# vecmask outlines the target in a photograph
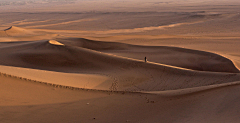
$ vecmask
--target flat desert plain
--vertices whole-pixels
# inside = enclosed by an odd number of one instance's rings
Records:
[[[18,0],[0,0],[0,7],[0,123],[121,123],[125,122],[138,123],[240,123],[240,118],[240,26],[240,0],[180,0],[176,1],[164,0]]]

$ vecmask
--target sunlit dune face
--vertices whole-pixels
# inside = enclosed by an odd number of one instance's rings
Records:
[[[57,41],[53,40],[49,40],[49,43],[55,45],[63,45],[61,46],[65,45]]]

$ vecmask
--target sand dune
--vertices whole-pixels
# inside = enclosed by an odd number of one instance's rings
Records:
[[[7,36],[5,32],[4,31],[0,31],[0,37],[6,37]]]
[[[121,43],[103,42],[95,41],[84,39],[66,39],[61,41],[61,38],[60,41],[67,45],[72,46],[76,46],[85,48],[99,51],[126,57],[133,58],[141,60],[146,56],[150,61],[159,63],[164,64],[181,67],[195,70],[206,71],[225,72],[229,72],[238,73],[239,71],[234,65],[231,60],[228,59],[222,56],[212,53],[201,51],[182,48],[162,46],[141,46],[125,44]]]
[[[13,26],[9,27],[9,28],[4,30],[6,33],[6,35],[11,36],[24,36],[33,35],[35,34],[31,31],[21,28]]]
[[[68,38],[66,39],[61,39],[45,41],[20,42],[2,43],[1,50],[5,52],[1,56],[1,65],[23,67],[46,70],[66,72],[89,73],[96,74],[100,73],[105,76],[108,76],[108,80],[90,89],[116,90],[121,91],[125,90],[130,91],[151,91],[170,90],[187,88],[238,81],[240,77],[236,74],[229,74],[232,73],[238,73],[239,71],[229,59],[216,54],[200,51],[181,48],[170,47],[142,46],[132,45],[119,43],[103,42],[80,39]],[[25,33],[31,33],[27,30],[16,27],[12,27],[5,30],[12,34],[16,33],[23,36]],[[145,64],[142,59],[145,56],[149,56],[150,63]],[[182,84],[192,82],[189,84],[182,87]],[[71,85],[80,88],[85,88],[81,85],[79,86]],[[213,72],[230,72],[228,73],[215,73]],[[197,72],[202,71],[212,71],[210,72]],[[133,74],[129,76],[128,72]],[[201,82],[207,79],[207,82]],[[47,80],[46,82],[51,82],[53,81]],[[166,84],[166,82],[171,82],[170,84]],[[138,76],[143,76],[140,78],[136,77]],[[56,81],[54,84],[58,84]]]
[[[239,85],[228,86],[192,94],[178,95],[169,95],[168,92],[158,95],[157,95],[126,93],[122,94],[92,91],[76,91],[38,84],[27,81],[1,76],[0,75],[1,87],[6,87],[0,90],[0,94],[5,96],[1,100],[0,104],[2,113],[10,112],[4,115],[3,121],[16,122],[73,122],[77,121],[92,122],[104,122],[108,119],[107,121],[114,122],[153,122],[157,121],[168,122],[172,122],[176,121],[183,122],[206,122],[204,121],[213,122],[238,122],[239,120],[236,110],[239,103],[237,94],[239,93]],[[37,115],[30,117],[28,116],[33,113]],[[5,118],[11,115],[11,118],[5,120]],[[171,114],[171,118],[165,117]],[[179,113],[184,114],[184,116],[178,115]],[[228,115],[230,111],[234,114]],[[20,111],[16,115],[15,111]],[[139,118],[140,114],[144,118]],[[146,112],[142,111],[146,110]]]
[[[109,79],[107,76],[100,75],[94,74],[81,74],[67,73],[55,72],[51,71],[39,70],[24,68],[14,67],[4,66],[0,66],[1,70],[2,70],[0,74],[3,76],[16,79],[25,80],[34,83],[40,83],[48,85],[51,85],[55,87],[67,88],[86,89],[92,89],[101,84]]]
[[[235,0],[218,2],[210,0],[196,2],[192,0],[188,1],[158,1],[154,0],[146,1],[83,1],[71,2],[67,5],[59,3],[66,3],[58,0],[49,0],[50,4],[41,4],[37,3],[19,6],[1,6],[0,21],[0,67],[0,122],[6,123],[47,122],[88,122],[117,122],[147,123],[151,122],[178,123],[200,123],[207,122],[214,123],[239,122],[239,101],[240,77],[239,68],[240,64],[239,47],[239,2]],[[149,60],[145,64],[144,57]]]
[[[8,28],[3,31],[0,31],[0,36],[1,42],[18,41],[29,41],[45,39],[51,39],[51,38],[59,36],[60,35],[52,33],[48,33],[41,31],[34,31],[27,29],[14,26],[12,26]]]
[[[151,91],[170,90],[187,88],[210,85],[236,81],[240,79],[239,75],[234,73],[227,73],[207,72],[203,72],[166,65],[159,63],[150,62],[146,63],[142,60],[118,56],[104,53],[100,51],[119,50],[117,49],[131,51],[131,49],[136,49],[136,51],[142,51],[145,47],[114,43],[98,42],[81,39],[65,40],[59,41],[52,41],[17,42],[5,43],[4,42],[0,50],[5,52],[0,54],[1,60],[1,65],[21,67],[55,71],[64,72],[84,73],[93,74],[99,74],[107,77],[107,80],[89,89],[92,89],[122,91]],[[196,57],[197,53],[206,57],[210,54],[211,57],[217,57],[211,62],[216,64],[216,60],[222,61],[221,65],[229,65],[228,68],[232,65],[232,71],[225,71],[228,72],[238,72],[230,60],[214,54],[184,49],[184,52],[191,53]],[[169,52],[176,50],[180,55],[182,50],[178,48],[176,49],[166,47]],[[76,84],[75,87],[84,88],[84,86]],[[153,47],[147,47],[146,51],[155,48]],[[157,50],[163,47],[155,47]],[[52,82],[52,80],[46,80],[46,82]],[[218,67],[214,68],[219,71]],[[166,52],[166,48],[162,51]],[[54,84],[58,84],[55,80]],[[119,48],[113,48],[117,46]],[[218,62],[217,66],[220,66]],[[231,70],[230,68],[225,70]],[[96,51],[96,49],[100,50]]]

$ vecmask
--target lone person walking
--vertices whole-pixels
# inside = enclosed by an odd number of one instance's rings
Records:
[[[147,62],[147,58],[145,56],[145,64]]]

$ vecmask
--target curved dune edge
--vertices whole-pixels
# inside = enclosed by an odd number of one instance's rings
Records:
[[[207,72],[216,72],[214,71],[202,71],[191,69],[186,68],[182,67],[175,66],[166,64],[163,64],[161,63],[148,61],[147,63],[150,64],[163,66],[169,68],[177,69],[182,70],[192,71]],[[143,60],[141,60],[133,58],[126,57],[112,54],[99,51],[87,48],[81,47],[81,48],[92,51],[93,52],[94,52],[107,55],[110,56],[119,58],[133,61],[142,62],[146,62]],[[211,52],[198,50],[194,50],[198,52],[202,52],[209,53],[214,55],[218,55],[232,62],[233,63],[232,60],[219,54]],[[52,44],[52,43],[55,44],[56,42],[61,44],[63,44],[59,42],[54,40],[49,40],[49,43]],[[193,50],[191,49],[184,48],[178,47],[170,47],[173,48],[177,48],[189,50]],[[235,64],[233,64],[239,71],[240,69],[237,68]],[[220,73],[224,73],[226,72],[222,72]],[[65,45],[64,43],[63,45]]]
[[[155,62],[152,62],[148,61],[147,64],[158,65],[165,67],[170,68],[181,70],[192,71],[197,71],[199,70],[195,70],[181,67],[175,66],[164,64],[159,63]],[[139,62],[146,62],[143,60],[141,60],[127,57],[115,55],[107,53],[101,52],[99,53],[105,54],[109,56],[115,57],[128,60]],[[97,52],[99,51],[91,50]],[[206,72],[210,72],[208,71],[203,71]]]
[[[179,69],[183,70],[196,71],[200,71],[200,70],[191,69],[182,67],[176,66],[165,64],[163,64],[161,63],[148,61],[147,63],[153,64],[155,65],[159,65],[171,68]],[[86,48],[83,49],[85,49],[100,53],[105,54],[107,55],[116,57],[130,60],[134,61],[143,62],[145,61],[143,60],[141,60],[127,57],[116,55],[108,53],[98,51]],[[240,68],[238,68],[236,64],[229,58],[221,54],[220,54],[213,52],[204,51],[198,50],[194,50],[198,52],[203,52],[211,54],[220,56],[230,61],[233,65],[238,71],[239,72],[240,72]],[[191,49],[184,48],[178,47],[173,47],[175,48],[179,48],[189,50],[193,50]],[[218,72],[216,71],[201,71],[203,72]],[[226,72],[222,72],[220,73],[224,73]]]
[[[175,66],[171,65],[165,64],[154,62],[149,61],[146,63],[150,64],[164,66],[164,67],[176,69],[181,70],[191,71],[206,72],[215,72],[217,71],[203,71],[191,69],[186,68],[182,67]],[[111,56],[124,59],[135,61],[140,62],[146,62],[143,60],[141,60],[127,57],[115,55],[107,53],[101,52],[99,53],[101,53]],[[236,66],[232,60],[225,57],[223,58],[225,58],[232,62],[234,65],[239,71],[240,73],[240,69]],[[228,72],[216,72],[218,73],[226,73]],[[94,50],[91,51],[100,52]],[[219,54],[214,54],[217,55]],[[89,50],[91,50],[90,48]],[[211,53],[210,51],[209,53]]]
[[[191,70],[204,71],[217,72],[238,73],[240,72],[239,70],[230,58],[229,58],[217,53],[201,50],[190,49],[181,47],[163,46],[150,46],[134,45],[125,43],[113,42],[97,41],[81,38],[75,38],[71,39],[65,38],[67,39],[60,39],[62,38],[58,39],[57,40],[67,46],[70,46],[84,48],[93,51],[95,51],[108,54],[114,56],[121,57],[127,59],[133,59],[139,61],[144,61],[137,57],[141,54],[136,54],[135,53],[136,57],[133,56],[135,51],[140,53],[141,49],[146,50],[153,48],[155,50],[150,52],[152,53],[165,52],[170,53],[169,59],[173,58],[172,54],[175,52],[175,53],[179,53],[179,55],[183,54],[183,57],[176,57],[180,59],[179,62],[183,62],[185,60],[185,64],[181,65],[179,65],[176,60],[176,63],[172,63],[171,61],[167,61],[161,60],[163,61],[149,60],[153,63],[158,63],[164,65],[174,66],[179,68],[183,68]],[[186,59],[192,59],[190,58],[197,59],[202,58],[200,57],[205,58],[205,62],[204,60],[197,63],[192,63],[188,60]],[[130,49],[135,49],[130,52],[125,52],[128,50],[132,50]],[[184,57],[184,55],[189,55],[189,57]],[[186,63],[191,63],[188,65],[190,66],[186,66]],[[112,49],[113,53],[110,53]],[[161,58],[161,55],[159,58],[155,58],[157,59]],[[114,54],[114,53],[118,53],[119,54]],[[163,56],[165,55],[167,54],[163,54]],[[122,55],[120,54],[123,53]],[[153,56],[152,57],[154,60]],[[192,57],[195,56],[197,57]],[[209,62],[211,63],[206,63]]]
[[[240,68],[239,67],[236,63],[236,62],[226,55],[215,52],[211,51],[212,52],[201,50],[204,52],[212,53],[213,54],[218,55],[227,59],[232,62],[232,63],[235,67],[235,68],[239,70],[240,73]],[[199,49],[199,51],[200,51],[200,50]]]
[[[10,74],[0,72],[0,76],[10,77],[11,78],[15,78],[31,82],[39,83],[55,87],[63,88],[73,90],[88,90],[86,91],[91,90],[95,91],[98,89],[93,89],[81,88],[69,86],[57,84],[50,83],[36,80],[26,78],[12,75]],[[112,91],[104,90],[97,90],[100,91],[106,92],[110,92]]]
[[[226,56],[227,55],[219,54],[220,55],[223,57],[225,57],[225,58],[230,60],[235,67],[237,69],[240,71],[240,69],[234,60],[231,60],[232,59]]]
[[[69,86],[57,84],[50,83],[36,80],[26,78],[12,75],[10,74],[0,72],[0,76],[11,77],[9,78],[14,78],[27,81],[32,82],[43,84],[50,86],[52,86],[58,88],[68,89],[73,90],[78,90],[93,91],[105,92],[109,92],[124,93],[139,93],[141,92],[136,92],[124,91],[120,91],[104,90],[92,89],[82,88]]]
[[[218,55],[222,55],[220,56],[224,57],[230,60],[231,61],[233,61],[232,62],[236,68],[240,71],[240,67],[237,63],[236,61],[232,60],[233,59],[229,57],[231,57],[231,56],[220,54]],[[216,54],[217,54],[217,53],[216,52]]]
[[[10,26],[10,27],[4,30],[5,31],[7,31],[13,28],[13,26]]]
[[[240,72],[240,68],[238,66],[235,62],[235,61],[228,57],[227,56],[227,55],[222,54],[215,52],[211,52],[213,51],[209,52],[211,51],[197,50],[195,51],[200,51],[210,53],[216,55],[218,55],[230,61],[236,69]],[[180,46],[179,48],[181,48]],[[186,49],[186,48],[185,47],[185,49]]]
[[[22,77],[12,75],[0,72],[0,76],[11,77],[9,78],[14,78],[27,81],[32,82],[43,84],[50,86],[52,86],[56,88],[60,88],[74,90],[94,91],[103,92],[119,93],[123,94],[128,93],[139,93],[150,94],[164,96],[177,96],[191,94],[200,92],[209,91],[215,89],[227,87],[229,86],[240,85],[240,81],[233,82],[227,83],[219,84],[204,86],[190,88],[182,89],[173,90],[159,91],[121,91],[109,90],[91,89],[75,87],[63,85],[50,83],[36,80],[34,80]]]
[[[237,82],[232,82],[220,84],[211,85],[205,86],[197,87],[182,89],[173,90],[165,91],[153,91],[149,92],[145,91],[142,93],[154,94],[159,95],[170,96],[174,96],[183,95],[192,94],[200,92],[209,91],[215,89],[231,86],[238,85],[240,85],[240,81],[235,81]]]
[[[25,41],[42,40],[47,40],[45,39],[49,40],[54,38],[55,37],[59,37],[60,35],[55,33],[42,31],[32,31],[31,29],[21,28],[23,27],[10,26],[10,27],[0,31],[0,42],[21,41]]]
[[[4,30],[8,36],[22,35],[21,36],[28,34],[36,34],[34,32],[27,29],[14,26],[10,26],[10,27]]]

